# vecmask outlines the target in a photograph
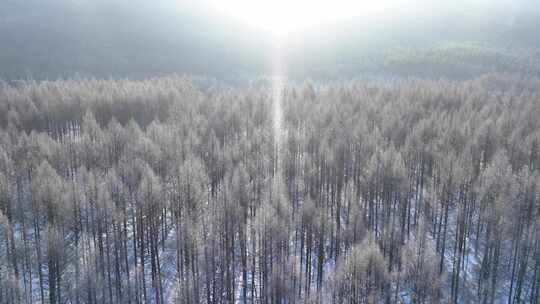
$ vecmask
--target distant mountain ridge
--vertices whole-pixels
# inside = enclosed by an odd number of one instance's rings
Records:
[[[113,77],[141,78],[174,73],[198,75],[229,81],[251,78],[270,73],[272,40],[259,30],[243,25],[238,21],[212,14],[203,7],[191,5],[181,1],[164,0],[153,2],[117,0],[77,0],[20,1],[6,0],[0,11],[0,40],[2,44],[0,52],[0,78],[7,80],[32,78],[39,79],[67,78],[76,76],[106,78]],[[286,56],[291,78],[348,78],[372,72],[394,73],[385,54],[394,50],[412,48],[423,53],[444,42],[461,43],[472,40],[477,44],[487,44],[499,50],[529,49],[532,56],[536,56],[540,42],[536,37],[540,22],[540,13],[535,10],[514,10],[510,12],[494,9],[481,18],[473,13],[453,12],[439,12],[425,15],[405,14],[393,16],[373,16],[368,19],[344,20],[339,24],[320,26],[303,35],[289,37]],[[446,70],[423,70],[422,64],[415,66],[419,71],[405,71],[406,76],[426,76],[454,77],[456,73],[446,74]],[[491,70],[484,66],[458,74],[467,76]],[[415,61],[420,58],[400,58],[405,62]],[[456,68],[468,67],[460,63]]]

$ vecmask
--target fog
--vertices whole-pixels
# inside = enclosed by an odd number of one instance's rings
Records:
[[[509,49],[529,52],[537,47],[539,42],[536,36],[540,16],[538,6],[532,1],[402,1],[398,0],[380,1],[378,6],[359,4],[350,6],[348,10],[332,9],[326,17],[324,1],[313,14],[313,8],[292,4],[290,10],[284,1],[274,2],[282,6],[268,11],[270,1],[252,5],[250,9],[242,10],[242,0],[234,0],[229,8],[224,1],[174,1],[78,0],[30,0],[24,1],[4,0],[0,12],[0,38],[2,45],[0,54],[1,78],[9,80],[24,78],[45,79],[79,76],[137,78],[174,73],[196,75],[232,83],[251,79],[269,74],[275,35],[271,30],[272,14],[294,25],[289,29],[278,21],[287,69],[291,77],[335,79],[386,73],[396,74],[396,68],[388,67],[386,54],[402,47],[426,50],[436,45],[458,42],[486,46],[499,55]],[[246,14],[258,14],[262,17],[266,11],[269,15],[260,22]],[[405,76],[421,76],[425,71],[414,72],[408,68]],[[454,77],[445,71],[435,71],[435,76]],[[353,2],[337,1],[335,6]]]

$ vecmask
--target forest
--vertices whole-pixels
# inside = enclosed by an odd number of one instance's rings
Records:
[[[492,73],[468,81],[402,80],[384,83],[360,80],[328,85],[309,83],[285,86],[277,100],[271,87],[261,86],[200,90],[185,76],[172,76],[138,80],[108,80],[86,79],[4,84],[0,86],[0,303],[491,303],[540,303],[540,79]]]

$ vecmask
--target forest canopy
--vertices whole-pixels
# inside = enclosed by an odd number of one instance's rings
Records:
[[[186,77],[174,76],[135,81],[86,79],[5,84],[0,87],[0,303],[434,303],[445,302],[499,303],[540,303],[540,79],[502,74],[492,74],[465,81],[431,80],[359,81],[328,85],[309,83],[285,86],[281,96],[282,121],[276,133],[272,88],[262,86],[200,90]]]

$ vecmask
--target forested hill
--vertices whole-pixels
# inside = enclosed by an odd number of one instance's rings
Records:
[[[232,84],[245,83],[256,77],[269,74],[271,70],[273,42],[267,33],[220,15],[194,1],[160,0],[153,1],[133,0],[3,0],[0,12],[0,78],[7,81],[22,79],[49,80],[78,77],[121,78],[141,79],[174,73],[195,75]],[[435,8],[429,13],[422,10],[422,6],[402,12],[387,11],[378,15],[352,19],[312,28],[307,33],[291,34],[283,44],[290,78],[302,80],[308,78],[325,80],[350,79],[359,76],[379,75],[468,79],[492,72],[507,72],[540,75],[537,32],[539,27],[540,11],[535,4],[521,5],[535,0],[516,0],[517,5],[502,5],[496,0],[490,1],[489,9],[477,9],[473,4],[484,0],[470,0],[468,5]]]
[[[270,88],[217,89],[200,92],[186,78],[172,77],[136,81],[122,80],[86,80],[31,83],[0,87],[0,303],[458,303],[540,303],[540,84],[538,79],[523,79],[502,75],[490,75],[468,81],[395,81],[391,85],[357,81],[339,85],[285,87],[280,107],[275,106]],[[277,114],[283,121],[276,125]]]
[[[141,0],[22,0],[4,0],[0,12],[0,40],[2,44],[0,55],[0,77],[6,80],[27,79],[41,80],[80,77],[117,77],[142,78],[174,73],[198,75],[232,81],[267,70],[264,51],[270,48],[269,39],[259,39],[261,34],[230,19],[219,19],[202,11],[194,1],[159,0],[150,2]],[[193,1],[192,5],[182,4]]]

